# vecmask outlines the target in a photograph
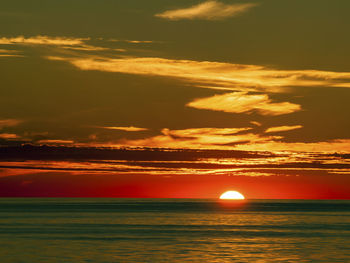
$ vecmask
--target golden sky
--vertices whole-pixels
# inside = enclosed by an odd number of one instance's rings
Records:
[[[0,121],[0,145],[18,147],[24,144],[76,147],[141,147],[181,149],[195,149],[284,152],[308,155],[308,162],[321,161],[310,157],[312,152],[328,155],[336,152],[345,154],[350,151],[350,103],[350,35],[346,33],[350,25],[349,1],[312,0],[214,1],[163,0],[99,1],[87,0],[67,1],[16,1],[4,0],[0,12],[0,68],[1,72]],[[346,158],[340,163],[347,163]]]

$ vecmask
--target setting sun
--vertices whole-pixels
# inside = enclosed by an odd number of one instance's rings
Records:
[[[231,200],[244,200],[245,198],[242,194],[236,191],[227,191],[221,195],[220,198],[220,199]]]

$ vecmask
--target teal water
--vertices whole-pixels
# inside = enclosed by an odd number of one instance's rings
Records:
[[[0,261],[4,263],[9,262],[350,262],[350,201],[318,201],[252,200],[242,204],[232,204],[215,200],[182,199],[38,199],[0,199]]]

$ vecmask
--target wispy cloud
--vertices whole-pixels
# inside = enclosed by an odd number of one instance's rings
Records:
[[[215,149],[224,148],[231,148],[237,144],[243,144],[252,142],[256,143],[269,141],[275,139],[280,139],[280,136],[262,136],[251,133],[245,133],[252,128],[197,128],[193,129],[176,130],[164,129],[162,131],[162,135],[155,136],[143,139],[129,140],[119,140],[119,146],[137,146],[158,147],[181,148],[211,148]]]
[[[0,57],[25,57],[22,55],[16,54],[19,52],[15,50],[12,50],[0,49]]]
[[[75,142],[72,140],[62,140],[54,139],[51,139],[47,140],[41,140],[36,143],[40,144],[44,144],[57,145],[61,145],[72,144]]]
[[[133,44],[145,44],[154,43],[154,41],[146,40],[125,40],[125,42]]]
[[[79,38],[59,37],[55,37],[45,36],[37,35],[39,36],[26,37],[22,36],[12,37],[4,37],[0,38],[0,45],[39,45],[58,46],[62,48],[67,49],[86,51],[97,51],[108,50],[109,48],[95,46],[85,43],[91,39],[89,38]]]
[[[230,135],[245,131],[250,130],[250,128],[191,128],[189,129],[177,130],[163,129],[162,132],[165,135],[175,137],[182,137],[205,136],[210,135],[214,136],[221,135]]]
[[[21,55],[11,54],[0,54],[0,57],[25,57]]]
[[[271,100],[267,93],[283,93],[290,92],[292,87],[350,87],[350,72],[339,72],[315,70],[279,70],[256,65],[248,65],[217,62],[185,60],[174,60],[155,57],[130,57],[116,58],[85,56],[84,58],[80,57],[66,57],[50,56],[46,59],[54,60],[65,61],[82,70],[93,70],[109,72],[156,76],[160,76],[179,79],[190,82],[194,86],[205,88],[230,90],[236,92],[204,98],[197,99],[187,104],[187,106],[195,108],[234,113],[245,113],[256,112],[263,115],[279,115],[292,113],[301,110],[301,106],[297,104],[289,102],[276,102]],[[255,94],[250,94],[247,92],[255,92]]]
[[[289,131],[302,128],[304,126],[300,125],[297,125],[293,126],[283,126],[271,127],[267,129],[266,129],[265,133],[271,133],[280,132]]]
[[[121,39],[108,39],[108,41],[117,42],[123,42],[133,44],[144,44],[159,43],[158,41],[146,40],[131,40],[123,39],[125,40]]]
[[[40,36],[29,37],[27,38],[23,36],[19,36],[10,38],[4,37],[0,38],[0,44],[31,44],[50,45],[64,45],[69,46],[84,45],[84,41],[89,40],[89,38],[78,38],[56,37],[42,36],[38,35]]]
[[[350,72],[340,72],[313,70],[281,70],[268,68],[257,65],[249,65],[217,62],[184,60],[176,60],[153,57],[141,57],[137,58],[131,57],[118,58],[100,57],[88,57],[84,58],[78,57],[65,57],[51,56],[47,59],[67,61],[81,70],[93,70],[133,74],[160,76],[185,79],[203,87],[217,89],[220,87],[227,90],[280,92],[288,92],[290,87],[350,87]]]
[[[13,119],[0,119],[0,129],[4,127],[8,127],[15,126],[23,122],[21,121],[23,120]]]
[[[0,139],[7,139],[5,140],[12,139],[17,139],[21,137],[16,134],[10,133],[0,133]]]
[[[338,152],[349,152],[350,146],[350,139],[336,139],[338,140],[333,140],[317,142],[304,142],[306,143],[289,142],[273,141],[273,140],[260,143],[251,143],[238,145],[234,148],[237,150],[246,150],[251,151],[249,150],[260,151],[283,151],[306,152],[333,152],[331,153]]]
[[[0,54],[3,53],[16,53],[19,51],[13,50],[0,49]]]
[[[308,152],[321,153],[348,152],[350,148],[350,139],[342,139],[314,142],[283,142],[283,136],[269,135],[262,135],[253,133],[247,128],[238,128],[234,134],[234,129],[216,128],[200,128],[196,129],[191,129],[177,130],[163,129],[161,135],[154,136],[142,139],[127,139],[119,140],[117,143],[111,144],[111,146],[136,147],[177,148],[192,149],[227,149],[245,151],[258,151],[281,152],[292,152],[297,153]]]
[[[98,51],[111,50],[108,48],[95,46],[89,45],[84,44],[86,45],[76,46],[70,46],[72,45],[65,46],[61,46],[61,48],[73,50],[86,51]],[[112,50],[123,52],[125,52],[125,49],[114,49]]]
[[[101,128],[111,130],[117,130],[131,132],[136,132],[149,130],[147,128],[143,128],[131,126],[127,127],[119,126],[114,126],[110,127],[98,127]]]
[[[115,39],[93,38],[88,37],[84,38],[75,37],[53,36],[40,35],[27,37],[20,35],[22,36],[8,37],[0,37],[0,45],[7,46],[12,45],[23,46],[40,47],[44,46],[48,47],[52,47],[51,51],[54,53],[59,53],[64,54],[68,53],[64,50],[68,50],[77,51],[76,53],[70,52],[73,54],[80,56],[85,55],[94,51],[98,52],[103,51],[108,51],[112,54],[114,51],[121,52],[125,52],[128,50],[119,46],[112,45],[107,42],[119,42],[125,44],[125,43],[134,45],[135,44],[142,44],[163,43],[159,41],[145,40],[131,40]],[[22,56],[15,53],[19,51],[0,49],[0,56]],[[85,52],[79,54],[78,52],[79,51]]]
[[[218,20],[223,19],[241,14],[256,6],[257,4],[250,3],[236,4],[225,4],[218,1],[207,1],[187,8],[170,10],[154,15],[158,17],[171,20],[178,20],[187,19],[192,20],[196,19],[205,20]]]
[[[187,104],[186,106],[198,109],[204,109],[208,110],[221,111],[231,113],[243,113],[255,111],[263,115],[279,115],[292,113],[301,110],[301,106],[299,105],[287,102],[273,103],[266,94],[250,95],[244,92],[236,92],[232,93],[228,93],[220,95],[215,95],[211,97],[197,99]]]
[[[259,127],[263,125],[259,122],[255,121],[254,121],[249,122],[254,125]]]
[[[0,57],[25,57],[23,55],[13,54],[0,54]]]

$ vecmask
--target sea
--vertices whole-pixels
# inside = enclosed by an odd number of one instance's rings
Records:
[[[0,202],[0,263],[12,262],[138,262],[298,262],[350,262],[350,201],[324,200],[265,200],[223,201],[211,199],[118,199],[96,198],[1,198]]]

